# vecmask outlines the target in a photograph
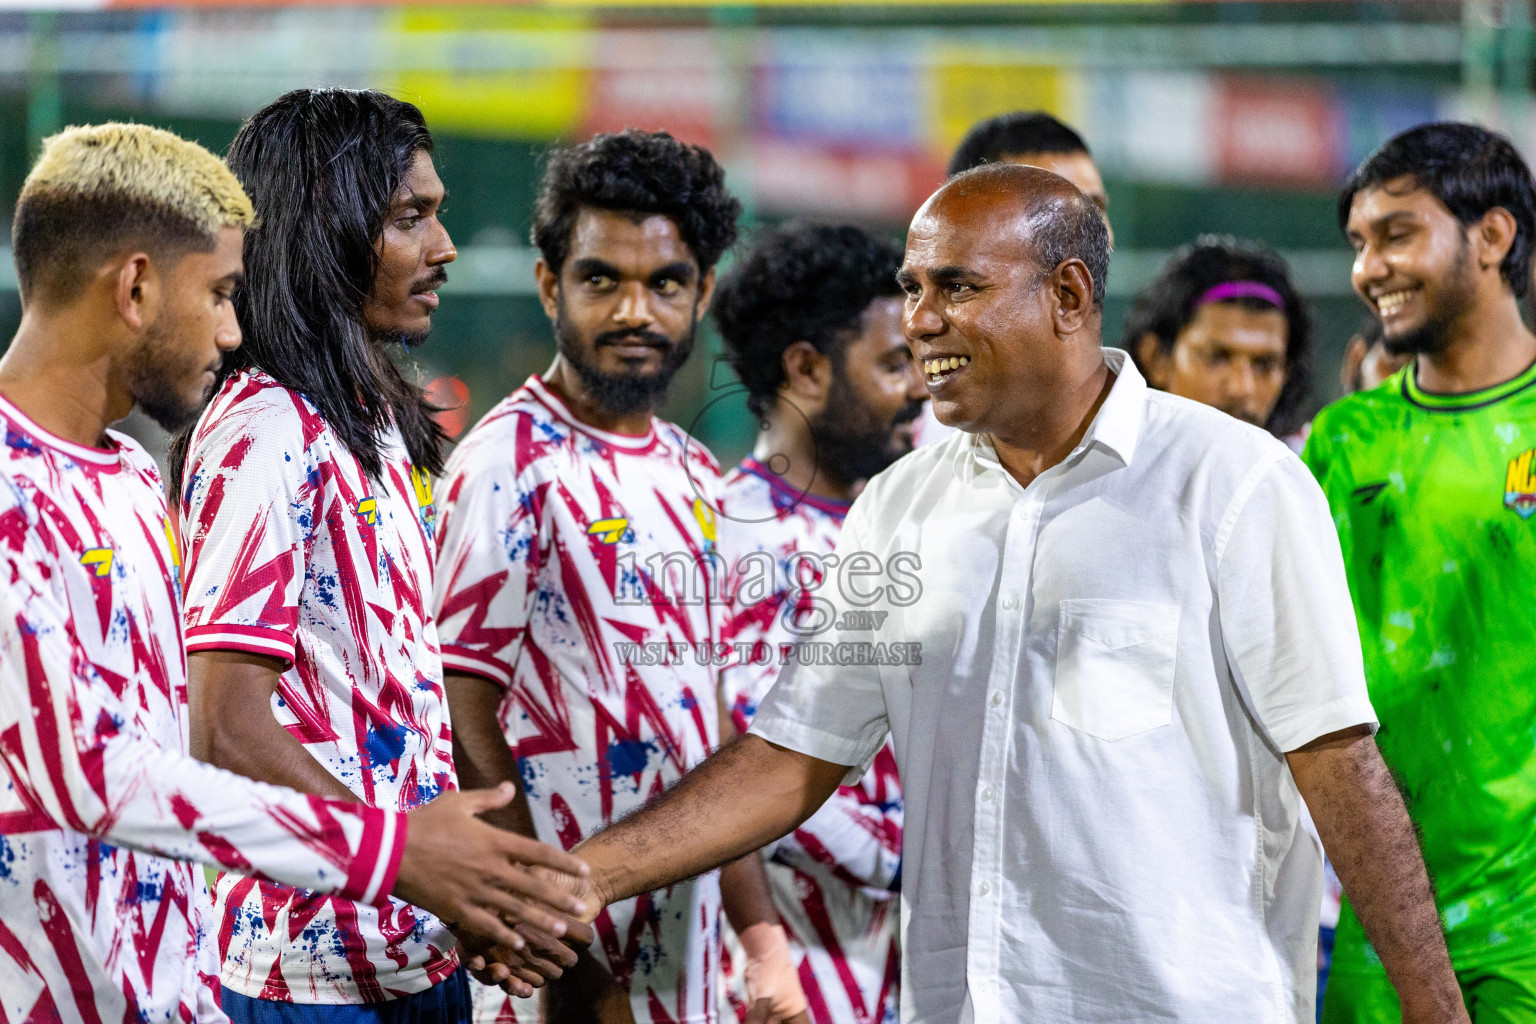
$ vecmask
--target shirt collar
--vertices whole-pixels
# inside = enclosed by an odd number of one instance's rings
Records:
[[[1078,446],[1064,461],[1070,461],[1091,447],[1097,446],[1115,457],[1124,465],[1129,465],[1134,457],[1142,427],[1148,386],[1126,351],[1107,347],[1103,349],[1104,362],[1116,376],[1115,382]],[[984,434],[966,434],[956,468],[962,479],[970,481],[983,469],[1003,470],[989,436]]]

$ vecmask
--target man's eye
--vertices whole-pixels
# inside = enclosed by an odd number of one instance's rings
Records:
[[[591,286],[597,288],[601,288],[606,287],[611,284],[612,279],[608,275],[595,273],[589,274],[586,278],[586,283]]]
[[[947,285],[947,292],[953,298],[964,298],[969,296],[975,290],[972,285],[957,283]]]
[[[674,295],[681,289],[682,285],[677,279],[669,278],[664,278],[657,282],[654,287],[657,292],[665,296]]]

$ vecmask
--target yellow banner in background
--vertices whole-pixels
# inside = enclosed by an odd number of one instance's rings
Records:
[[[389,91],[420,106],[434,129],[481,137],[548,139],[570,134],[581,123],[586,107],[596,38],[589,19],[577,14],[502,7],[417,7],[404,7],[390,15],[383,28],[390,45],[418,55],[423,49],[452,46],[454,60],[444,60],[441,66],[462,68],[454,71],[398,71]],[[532,69],[494,70],[508,47],[524,52],[525,59],[503,63],[534,64]],[[477,63],[489,70],[475,71]]]
[[[1042,110],[1072,124],[1076,117],[1077,74],[1057,66],[1020,65],[1002,53],[943,47],[928,66],[927,120],[932,152],[948,156],[970,127],[981,119],[1016,110]]]

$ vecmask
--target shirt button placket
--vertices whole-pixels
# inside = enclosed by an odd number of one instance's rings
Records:
[[[1011,697],[1019,668],[1024,629],[1022,595],[1028,593],[1039,513],[1039,503],[1033,495],[1017,501],[1009,516],[996,610],[991,692],[988,697],[974,819],[977,846],[973,855],[973,898],[970,935],[969,978],[977,1024],[998,1024],[997,978],[1000,967],[1001,891],[996,891],[1001,878],[1003,790],[1011,732]]]

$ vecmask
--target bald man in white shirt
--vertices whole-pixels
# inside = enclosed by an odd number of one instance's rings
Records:
[[[792,830],[892,737],[907,797],[902,903],[902,1020],[932,1022],[1311,1022],[1322,857],[1300,822],[1303,799],[1400,997],[1405,1024],[1467,1022],[1411,823],[1378,752],[1342,559],[1323,496],[1299,460],[1268,434],[1192,402],[1150,390],[1123,352],[1101,348],[1102,297],[1110,247],[1099,211],[1067,181],[1037,168],[992,165],[953,177],[915,216],[899,278],[907,294],[904,326],[940,419],[962,430],[876,475],[850,511],[820,599],[829,615],[764,701],[750,731],[643,810],[576,848],[592,868],[593,903],[623,898],[731,860]]]

